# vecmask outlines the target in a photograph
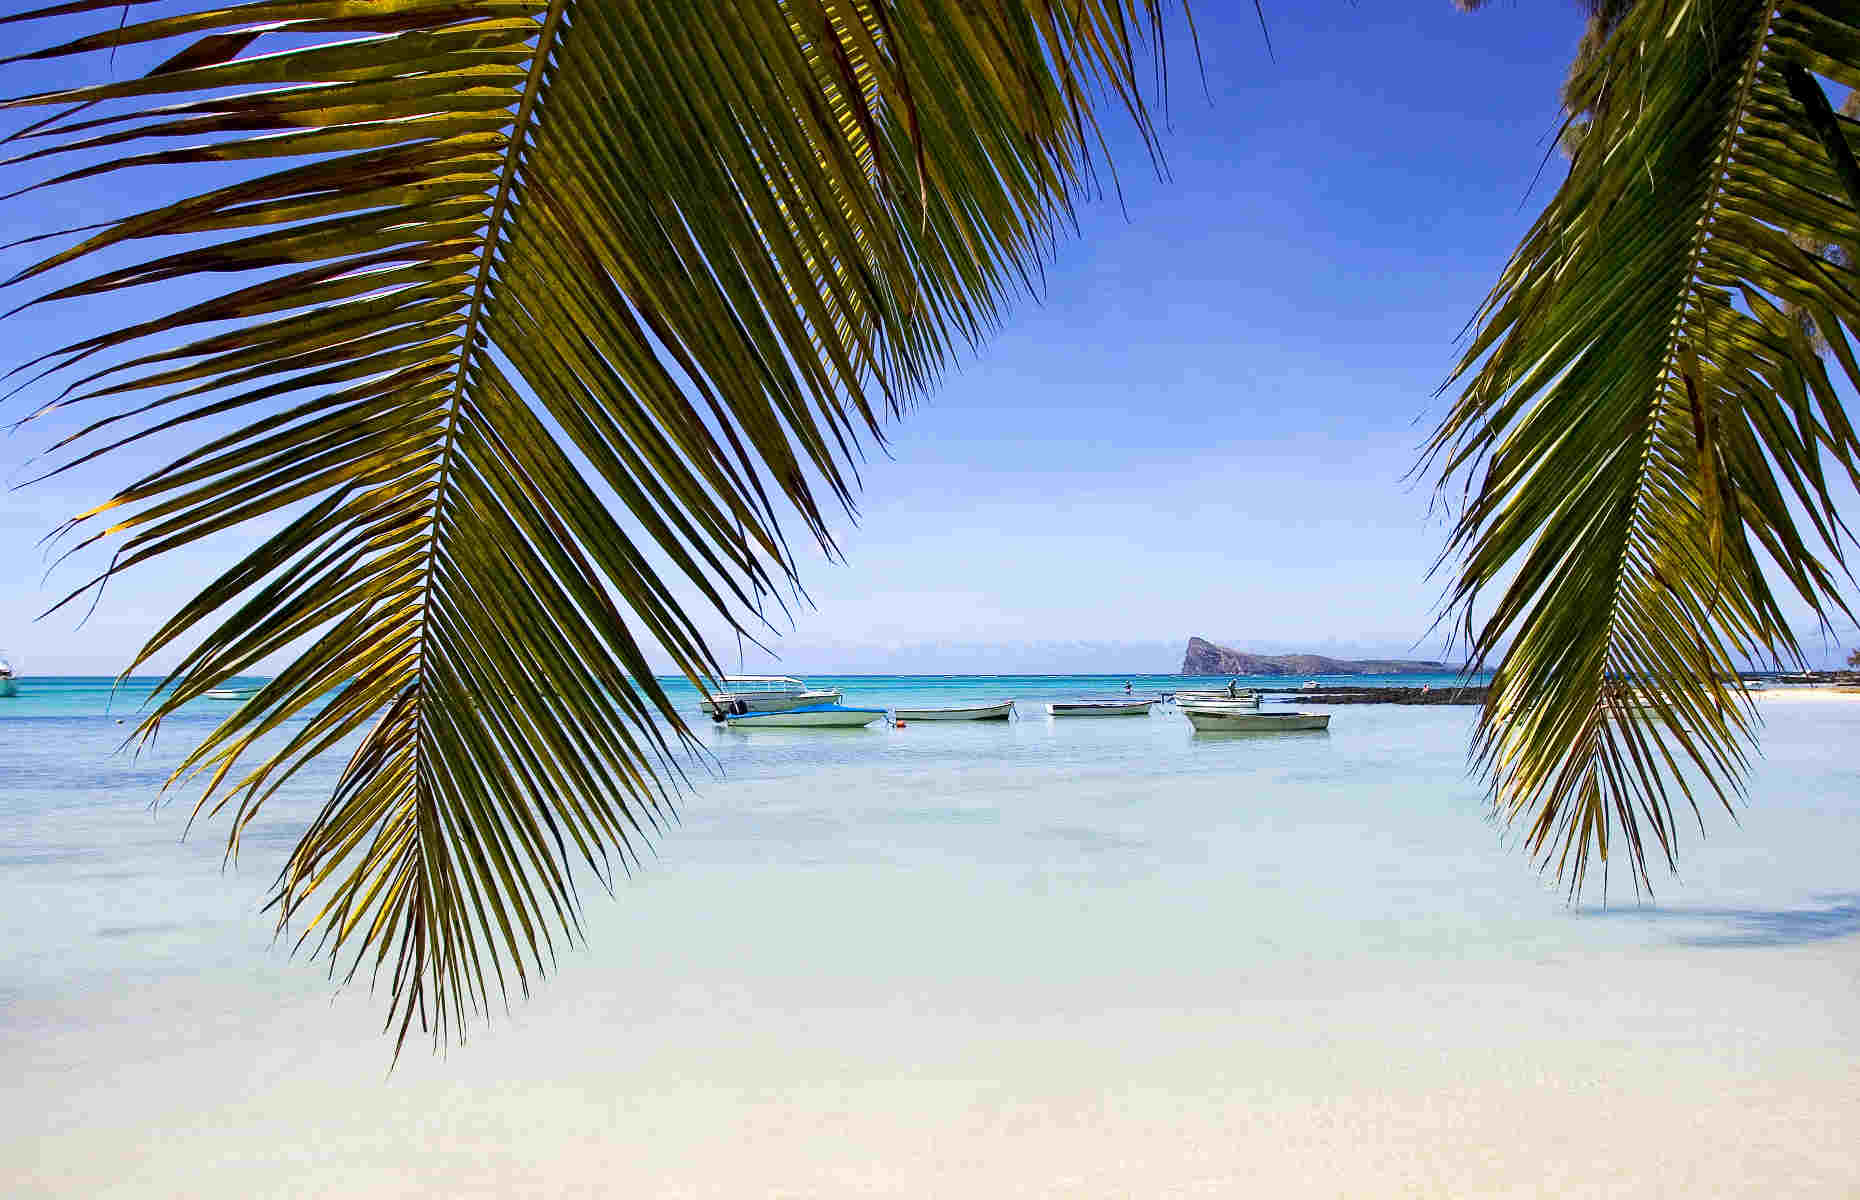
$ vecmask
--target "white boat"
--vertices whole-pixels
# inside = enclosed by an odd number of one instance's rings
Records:
[[[700,710],[714,717],[728,712],[745,713],[783,711],[838,703],[844,696],[839,689],[812,690],[803,680],[787,677],[726,675],[723,681],[726,686],[724,691],[706,694],[700,701]]]
[[[1261,713],[1190,705],[1182,709],[1197,732],[1270,732],[1327,730],[1331,714],[1317,713],[1285,712]]]
[[[1320,684],[1315,680],[1306,680],[1300,686],[1300,691],[1314,691],[1319,690]]]
[[[0,656],[0,697],[10,697],[16,695],[18,688],[16,671],[4,656]]]
[[[1098,717],[1148,715],[1155,700],[1091,701],[1075,701],[1053,702],[1046,705],[1048,714],[1053,717],[1068,716]]]
[[[976,721],[1008,719],[1014,710],[1014,701],[1010,699],[995,703],[973,706],[938,708],[896,708],[894,715],[899,721]]]
[[[1236,689],[1230,694],[1226,689],[1216,690],[1179,691],[1174,694],[1178,704],[1199,703],[1243,703],[1257,705],[1261,700],[1260,694],[1251,689]]]
[[[252,698],[261,690],[260,686],[254,685],[210,689],[204,693],[204,698],[211,700],[224,701],[235,701],[242,702]]]
[[[1229,700],[1223,697],[1216,699],[1194,699],[1178,702],[1183,712],[1192,707],[1209,710],[1244,712],[1259,711],[1261,703],[1258,697]]]
[[[835,727],[846,728],[866,726],[886,716],[884,709],[849,708],[834,704],[824,704],[811,707],[725,716],[729,728],[816,728]]]

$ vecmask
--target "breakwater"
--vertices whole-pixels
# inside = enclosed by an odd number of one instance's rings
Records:
[[[1340,686],[1315,689],[1261,687],[1253,689],[1264,695],[1303,702],[1333,705],[1362,704],[1434,705],[1477,705],[1484,704],[1489,688],[1482,686],[1446,687],[1422,687],[1392,686],[1368,688]]]

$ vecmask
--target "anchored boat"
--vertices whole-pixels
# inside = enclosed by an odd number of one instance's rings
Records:
[[[899,708],[895,710],[895,718],[906,721],[979,721],[1008,719],[1014,710],[1014,701],[1011,699],[983,705],[936,708]]]
[[[725,675],[725,691],[706,694],[700,701],[701,712],[716,717],[728,713],[752,713],[781,711],[835,704],[842,699],[843,693],[838,689],[813,690],[802,680],[791,677]]]
[[[1207,700],[1225,700],[1258,699],[1259,693],[1253,688],[1239,686],[1236,682],[1220,688],[1210,689],[1188,689],[1178,690],[1172,694],[1180,702],[1193,702]]]
[[[730,728],[818,728],[835,727],[844,728],[863,727],[885,717],[886,713],[884,709],[851,708],[833,704],[822,704],[808,707],[766,712],[739,714],[725,714],[724,719]]]
[[[1274,732],[1327,730],[1331,714],[1319,713],[1241,711],[1222,707],[1191,705],[1182,708],[1196,732]]]
[[[1099,701],[1083,700],[1055,702],[1046,705],[1048,714],[1053,717],[1068,716],[1100,717],[1117,716],[1147,716],[1156,700],[1121,700]]]

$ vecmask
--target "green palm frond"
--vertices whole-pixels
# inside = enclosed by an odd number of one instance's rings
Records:
[[[929,386],[952,353],[986,334],[1095,185],[1101,109],[1124,107],[1149,140],[1139,61],[1161,47],[1160,0],[727,0],[643,5],[626,0],[265,0],[144,18],[117,0],[78,0],[0,19],[14,45],[43,19],[96,17],[96,33],[7,59],[88,61],[148,46],[167,56],[148,74],[19,97],[6,189],[37,203],[59,184],[110,178],[127,204],[156,166],[189,166],[189,194],[70,234],[7,281],[30,304],[67,303],[180,280],[194,298],[71,341],[15,371],[46,396],[42,409],[108,407],[63,447],[72,461],[196,428],[199,445],[70,523],[79,545],[115,538],[109,575],[265,518],[268,536],[160,628],[129,670],[167,649],[181,656],[142,731],[210,688],[288,650],[290,664],[189,754],[175,777],[205,780],[197,813],[230,811],[230,854],[269,796],[308,761],[357,734],[361,745],[277,880],[276,911],[341,973],[384,977],[397,1051],[415,1020],[441,1040],[548,969],[559,941],[577,937],[577,871],[609,881],[666,814],[689,735],[648,666],[646,646],[660,646],[694,682],[719,673],[682,593],[738,628],[796,565],[777,523],[788,508],[826,546],[830,510],[851,504],[857,446]]]
[[[1798,245],[1860,247],[1860,179],[1851,157],[1860,126],[1831,112],[1821,81],[1860,84],[1860,6],[1823,1],[1639,0],[1571,85],[1571,108],[1594,116],[1564,184],[1535,223],[1489,298],[1456,375],[1465,388],[1429,446],[1448,500],[1465,491],[1448,554],[1462,560],[1450,605],[1461,614],[1476,662],[1501,658],[1474,743],[1502,818],[1521,825],[1528,849],[1578,891],[1590,866],[1625,848],[1636,889],[1650,885],[1650,852],[1672,865],[1685,812],[1703,827],[1700,800],[1731,807],[1740,791],[1757,717],[1744,693],[1727,685],[1746,656],[1801,661],[1782,603],[1790,594],[1824,621],[1847,610],[1839,592],[1848,537],[1833,497],[1853,484],[1859,447],[1829,362],[1853,385],[1860,377],[1849,338],[1860,319],[1860,281],[1848,266]],[[1828,358],[1817,352],[1797,312],[1827,337]]]

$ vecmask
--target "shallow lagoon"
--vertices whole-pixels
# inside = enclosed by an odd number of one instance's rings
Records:
[[[566,952],[554,977],[441,1059],[415,1045],[394,1073],[364,986],[331,998],[320,969],[276,948],[257,904],[290,839],[335,772],[304,777],[254,830],[237,871],[220,874],[220,825],[181,840],[186,804],[148,811],[159,778],[215,710],[181,716],[139,761],[111,753],[125,733],[89,694],[53,703],[29,686],[0,719],[0,1045],[13,1069],[0,1084],[0,1178],[12,1194],[230,1195],[631,1194],[661,1195],[1216,1194],[1268,1182],[1293,1193],[1686,1194],[1841,1194],[1857,1183],[1849,1148],[1860,1133],[1860,828],[1859,703],[1767,697],[1768,732],[1741,824],[1712,812],[1654,904],[1637,905],[1618,876],[1611,906],[1570,907],[1485,818],[1481,791],[1463,774],[1469,708],[1340,708],[1328,734],[1196,737],[1178,715],[816,732],[709,730],[678,820],[613,899],[588,889],[589,946]],[[1102,692],[1122,680],[917,680],[849,681],[847,702],[881,705]]]

